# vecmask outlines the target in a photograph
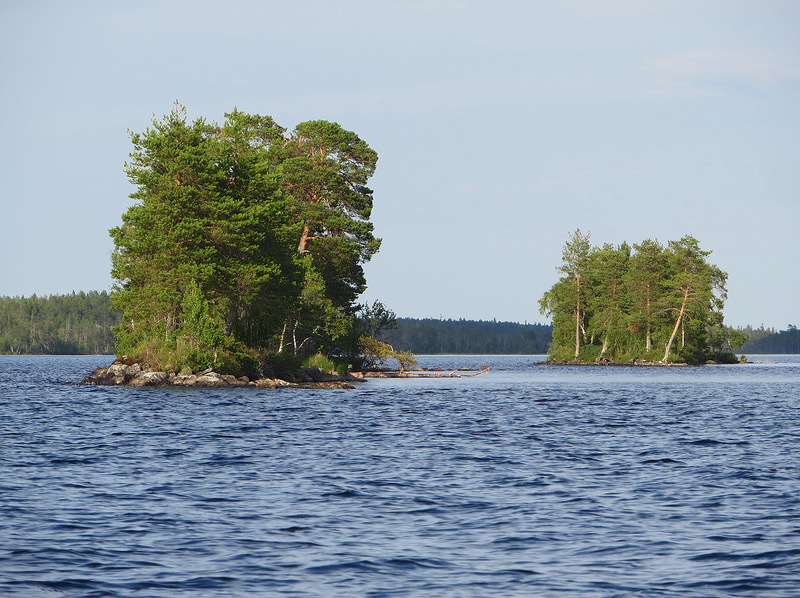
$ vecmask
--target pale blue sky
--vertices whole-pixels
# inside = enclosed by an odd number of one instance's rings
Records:
[[[773,0],[548,0],[266,1],[138,0],[134,2],[0,0],[0,296],[110,289],[110,240],[107,233],[131,203],[123,166],[131,147],[126,130],[142,131],[178,98],[192,116],[221,121],[232,108],[271,116],[286,128],[308,119],[334,120],[363,137],[379,154],[373,220],[384,247],[368,267],[367,300],[380,299],[401,316],[540,321],[537,300],[556,280],[562,244],[575,228],[590,231],[595,244],[677,239],[691,233],[730,276],[726,322],[784,328],[800,318],[800,2]]]

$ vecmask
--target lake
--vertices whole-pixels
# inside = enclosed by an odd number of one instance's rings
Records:
[[[100,356],[0,356],[0,595],[33,597],[250,596],[500,596],[795,597],[800,595],[800,356],[750,356],[757,364],[685,368],[532,366],[542,356],[420,356],[420,366],[451,368],[489,364],[492,370],[475,378],[448,379],[370,380],[353,390],[133,388],[84,386],[80,377],[113,358]]]

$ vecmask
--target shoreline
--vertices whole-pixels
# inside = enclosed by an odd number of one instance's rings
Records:
[[[706,365],[739,365],[753,362],[745,361],[738,361],[734,363],[729,363],[713,360],[708,360],[702,363],[670,362],[665,363],[656,361],[650,361],[639,359],[634,359],[626,361],[616,361],[608,359],[600,359],[593,361],[571,360],[553,360],[549,359],[544,361],[534,362],[533,366],[576,366],[599,367],[607,366],[610,367],[700,367]]]
[[[88,375],[83,377],[81,383],[102,386],[225,388],[329,388],[354,389],[353,382],[363,382],[363,377],[356,374],[350,374],[343,376],[328,373],[314,366],[301,368],[298,376],[282,375],[274,378],[264,377],[253,380],[245,376],[222,375],[210,369],[197,373],[177,374],[153,370],[148,364],[130,363],[124,357],[116,359],[109,367],[98,367]]]
[[[147,364],[133,362],[124,356],[117,358],[109,367],[99,367],[83,378],[80,383],[102,386],[166,387],[224,388],[229,387],[274,388],[331,388],[354,389],[353,383],[364,382],[370,378],[451,378],[474,377],[489,371],[489,366],[483,364],[480,369],[462,368],[446,372],[438,368],[403,371],[395,370],[370,370],[350,372],[343,376],[325,371],[315,366],[302,367],[297,375],[282,374],[274,378],[264,377],[253,380],[245,376],[222,375],[210,369],[197,373],[177,374],[154,370]]]

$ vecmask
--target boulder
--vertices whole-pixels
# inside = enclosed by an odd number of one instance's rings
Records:
[[[121,360],[117,360],[106,368],[97,368],[88,376],[83,379],[84,382],[99,385],[123,385],[129,383],[132,379],[143,371],[141,364],[128,364]]]
[[[332,374],[322,370],[315,366],[310,366],[301,368],[301,381],[306,382],[318,383],[327,382],[337,382],[342,380],[337,374]]]
[[[169,375],[164,372],[148,372],[139,373],[129,380],[128,384],[132,386],[161,386],[166,385],[169,381]]]
[[[222,378],[229,386],[238,387],[244,387],[249,385],[249,379],[246,377],[238,378],[232,375],[223,375]]]
[[[230,385],[220,374],[206,369],[205,373],[186,375],[175,375],[170,377],[169,384],[180,386],[201,387],[225,387]]]
[[[218,373],[211,371],[195,376],[196,382],[195,386],[210,387],[224,387],[229,386],[228,382]]]

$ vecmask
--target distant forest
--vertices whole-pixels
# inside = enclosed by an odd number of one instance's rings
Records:
[[[115,354],[112,328],[120,323],[120,315],[112,312],[109,293],[92,291],[39,297],[0,297],[0,354]],[[397,318],[397,328],[383,332],[382,338],[399,351],[411,351],[417,354],[547,354],[553,328],[549,325],[488,321]],[[739,352],[746,354],[800,354],[800,329],[790,324],[788,329],[779,331],[762,327],[737,328],[751,339]]]
[[[397,318],[397,329],[385,331],[381,337],[398,351],[410,351],[417,354],[546,354],[552,337],[552,327],[548,325],[489,321],[453,320]]]
[[[763,326],[755,330],[750,326],[740,329],[750,340],[739,350],[743,353],[764,354],[800,354],[800,331],[795,325],[789,325],[787,330],[775,331],[775,329],[765,329]]]
[[[120,323],[119,315],[111,312],[109,293],[92,291],[43,297],[32,296],[28,298],[14,297],[0,297],[0,354],[114,354],[114,341],[112,327]]]

